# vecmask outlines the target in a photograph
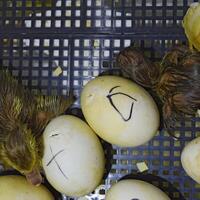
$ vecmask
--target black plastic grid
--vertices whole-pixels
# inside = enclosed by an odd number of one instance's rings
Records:
[[[67,38],[58,37],[47,35],[42,35],[38,36],[38,37],[34,35],[30,36],[12,34],[9,36],[4,36],[1,39],[2,50],[1,51],[2,65],[9,67],[12,71],[14,76],[19,76],[23,84],[36,91],[39,89],[45,94],[55,94],[66,95],[69,89],[70,85],[70,69],[69,65],[70,61],[70,42],[72,41]],[[58,67],[62,67],[62,75],[58,76],[54,76],[53,71]]]
[[[191,1],[170,1],[160,0],[132,1],[128,0],[124,1],[116,0],[109,1],[97,0],[68,1],[68,0],[57,1],[54,7],[42,6],[25,8],[26,3],[31,1],[10,1],[2,0],[0,4],[0,60],[4,67],[9,67],[15,76],[31,89],[36,92],[40,90],[45,94],[53,94],[66,95],[69,89],[73,89],[78,97],[84,85],[90,80],[102,72],[106,70],[112,69],[117,71],[115,60],[116,55],[120,50],[134,42],[135,45],[140,47],[145,53],[149,57],[156,61],[163,55],[166,50],[176,43],[185,42],[186,38],[183,34],[180,23],[176,21],[181,19]],[[200,118],[187,119],[187,120],[176,127],[177,134],[182,134],[182,139],[177,141],[170,137],[164,130],[151,141],[147,144],[136,148],[119,148],[114,146],[112,152],[113,157],[110,161],[112,165],[110,172],[106,180],[103,181],[101,186],[92,194],[87,196],[87,199],[98,200],[103,200],[105,196],[105,191],[115,182],[124,176],[131,173],[135,174],[139,172],[136,167],[136,162],[145,161],[150,169],[147,172],[162,177],[171,183],[189,200],[196,200],[200,199],[200,186],[193,181],[187,176],[182,168],[180,161],[180,154],[182,149],[188,141],[200,134]],[[155,20],[171,20],[173,21],[171,25],[164,25],[160,26]],[[63,72],[60,76],[53,76],[53,72],[58,66],[62,68]],[[172,199],[182,199],[179,193],[172,191],[170,195]],[[46,20],[50,20],[52,24],[58,23],[58,27],[53,25],[49,27],[45,27]],[[26,10],[40,11],[29,16],[25,16]],[[163,184],[167,191],[171,191],[169,183],[164,182]],[[144,20],[152,20],[152,26],[147,26]],[[35,27],[36,20],[41,20],[41,27]],[[121,20],[121,27],[116,27],[116,20]],[[71,27],[65,27],[66,20],[70,21]],[[80,20],[80,27],[75,27],[76,20]],[[22,10],[21,14],[16,18],[17,9]],[[96,20],[100,20],[100,27],[95,25]],[[50,9],[52,15],[45,17]],[[135,14],[142,12],[142,14],[134,17],[133,10]],[[63,200],[74,199],[63,196]],[[10,17],[5,13],[11,11]],[[8,6],[12,2],[14,8]],[[128,23],[132,23],[130,27],[126,27]],[[125,13],[127,12],[132,13],[130,16]],[[111,24],[108,28],[105,23]],[[136,21],[141,19],[141,24]],[[133,22],[125,22],[130,19]],[[26,15],[31,15],[29,11]],[[111,21],[106,22],[106,19]],[[85,22],[88,20],[92,22]]]
[[[173,34],[178,31],[182,31],[181,25],[181,21],[186,11],[189,4],[199,0],[134,0],[136,1],[128,0],[49,0],[44,0],[39,3],[41,1],[21,0],[0,0],[0,26],[3,27],[3,31],[13,31],[14,27],[16,32],[37,32],[67,33],[71,31],[78,33],[88,32],[93,33],[99,32],[106,33],[138,33],[145,32],[150,34],[153,33],[169,33]]]

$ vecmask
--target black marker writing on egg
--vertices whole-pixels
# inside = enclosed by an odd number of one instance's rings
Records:
[[[48,163],[45,165],[48,166],[54,161],[59,170],[65,178],[65,179],[69,179],[68,178],[61,168],[61,167],[58,163],[56,159],[57,156],[63,152],[64,152],[65,149],[63,149],[58,152],[54,155],[53,151],[51,146],[50,145],[50,149],[52,156],[52,157]]]
[[[106,96],[108,99],[111,105],[117,112],[122,118],[124,121],[128,121],[130,120],[132,116],[134,103],[138,100],[129,95],[125,93],[121,92],[113,92],[115,89],[120,87],[122,86],[116,86],[112,88],[111,88],[108,95]],[[119,107],[118,109],[117,107],[114,103],[113,100],[113,96],[116,96],[117,94],[118,96],[123,95],[125,97],[132,99],[133,101],[131,105],[131,106],[128,117],[127,118],[125,117],[124,116],[120,111]]]
[[[133,200],[140,200],[137,198],[132,198],[134,199],[130,199]]]

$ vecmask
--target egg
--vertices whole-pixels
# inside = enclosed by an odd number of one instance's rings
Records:
[[[106,194],[106,200],[170,200],[170,198],[162,191],[158,188],[151,184],[140,180],[136,180],[132,179],[133,180],[122,180],[115,184],[110,188]]]
[[[47,126],[44,131],[43,138],[44,136],[44,155],[42,160],[43,168],[45,172],[47,179],[54,188],[58,191],[68,196],[79,197],[88,194],[94,190],[100,183],[102,179],[104,172],[105,161],[104,156],[104,152],[101,144],[98,138],[93,131],[85,122],[78,118],[74,116],[68,115],[63,115],[52,120]]]
[[[81,94],[81,107],[86,120],[93,130],[102,138],[109,143],[124,147],[133,147],[141,145],[149,141],[156,133],[158,129],[160,120],[159,119],[159,114],[157,106],[153,99],[146,90],[141,87],[133,82],[127,79],[115,76],[101,76],[94,79],[87,83],[83,90]]]
[[[197,138],[189,142],[184,148],[181,154],[181,162],[184,169],[189,176],[198,183],[200,184],[200,137]]]
[[[41,185],[36,187],[36,186],[30,184],[24,177],[15,175],[5,175],[0,177],[0,199],[3,200],[55,200],[55,199],[45,186]]]

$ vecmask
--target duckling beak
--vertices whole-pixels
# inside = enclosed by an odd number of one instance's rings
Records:
[[[25,174],[26,178],[28,181],[29,182],[33,185],[38,186],[42,183],[43,179],[41,175],[39,170],[33,170],[32,172]]]

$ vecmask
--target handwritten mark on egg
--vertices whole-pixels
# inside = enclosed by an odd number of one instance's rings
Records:
[[[56,158],[60,153],[64,152],[64,149],[61,150],[54,155],[53,151],[51,146],[50,145],[50,149],[52,156],[52,157],[48,163],[45,165],[48,166],[54,161],[56,164],[59,170],[63,175],[67,180],[68,178],[61,168],[61,167],[58,163],[56,159]]]
[[[62,133],[55,131],[53,131],[52,134],[49,135],[50,138],[52,138],[56,137],[60,135],[62,135]]]
[[[122,118],[125,121],[129,121],[131,119],[133,111],[134,103],[138,100],[133,97],[125,93],[121,92],[113,92],[115,89],[120,87],[122,86],[116,86],[112,88],[111,88],[108,95],[106,96],[108,99],[111,105],[117,112]],[[129,112],[128,117],[124,117],[126,116],[121,112],[120,113],[120,108],[119,108],[114,104],[113,97],[117,95],[117,96],[121,96],[119,95],[126,97],[124,98],[128,98],[132,100],[131,106]]]
[[[58,134],[55,134],[51,135],[51,137],[54,137],[60,135]]]
[[[132,198],[134,199],[130,199],[133,200],[140,200],[137,198]]]

